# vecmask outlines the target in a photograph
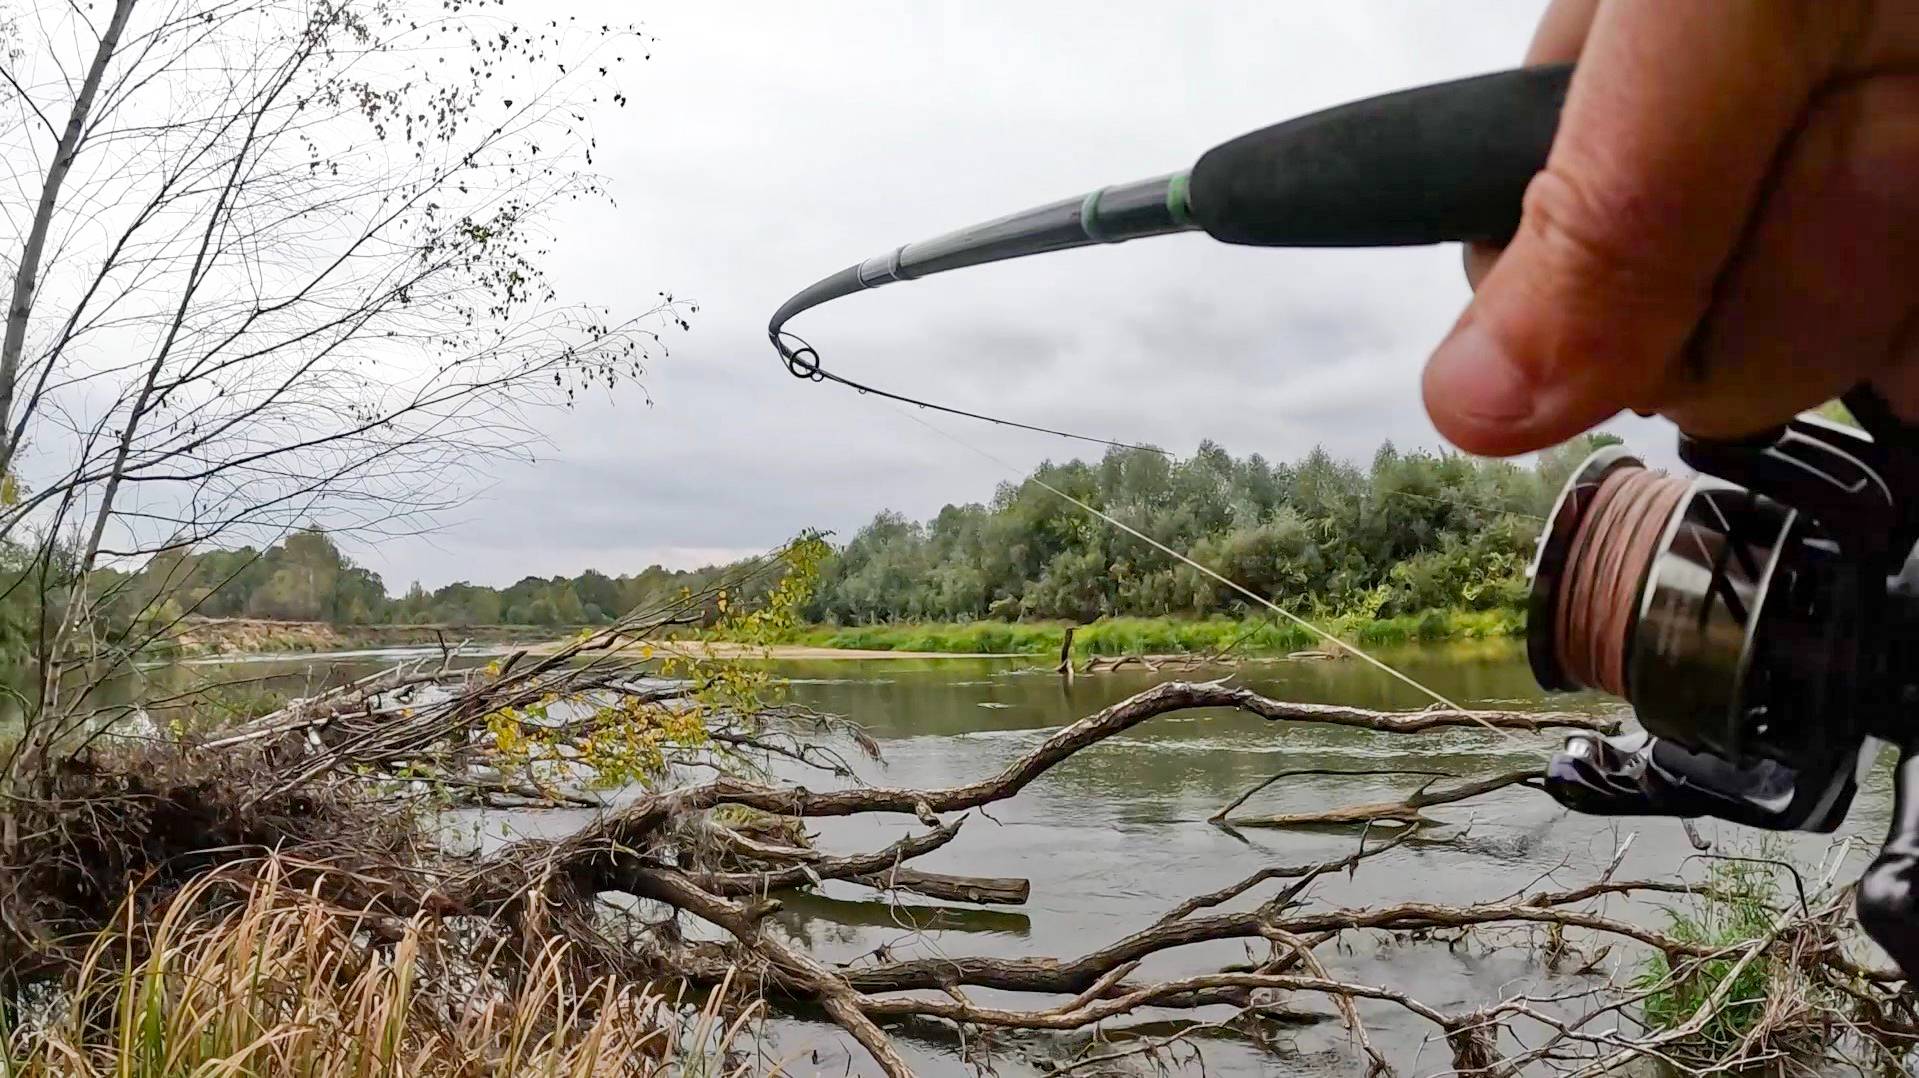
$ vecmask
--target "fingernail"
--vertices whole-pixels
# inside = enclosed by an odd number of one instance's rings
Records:
[[[1533,417],[1537,404],[1536,388],[1528,374],[1477,321],[1468,321],[1456,328],[1432,355],[1431,367],[1446,407],[1459,417],[1478,424],[1520,425]]]

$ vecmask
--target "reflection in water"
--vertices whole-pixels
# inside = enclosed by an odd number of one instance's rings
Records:
[[[1156,718],[1061,764],[1012,800],[971,815],[956,841],[914,863],[928,871],[1029,878],[1032,898],[1021,908],[979,909],[904,897],[897,904],[851,885],[833,884],[826,895],[788,894],[777,924],[828,961],[859,962],[883,945],[899,958],[985,955],[1071,958],[1143,928],[1186,897],[1223,887],[1264,866],[1336,859],[1352,852],[1355,835],[1349,831],[1248,831],[1236,837],[1206,823],[1207,816],[1260,780],[1282,769],[1430,769],[1477,777],[1540,760],[1556,744],[1549,736],[1522,743],[1472,728],[1398,737],[1345,728],[1269,722],[1234,712],[1198,711]],[[1030,661],[898,661],[781,663],[794,701],[857,720],[883,745],[884,763],[861,765],[866,780],[916,788],[964,783],[997,772],[1059,727],[1165,679],[1218,677],[1227,670],[1160,675],[1136,669],[1064,680]],[[1322,904],[1354,906],[1406,900],[1463,903],[1590,881],[1629,834],[1635,837],[1619,878],[1702,872],[1678,822],[1659,819],[1611,820],[1570,815],[1538,792],[1514,786],[1481,799],[1427,810],[1447,828],[1315,884],[1309,896]],[[1444,1006],[1567,987],[1519,951],[1476,936],[1460,946],[1379,940],[1377,948],[1325,954],[1334,975],[1394,986]],[[1419,680],[1468,705],[1589,710],[1613,706],[1593,696],[1544,698],[1516,648],[1427,649],[1384,656]],[[1426,703],[1415,691],[1356,662],[1251,663],[1234,672],[1238,681],[1274,697],[1385,709],[1417,709]],[[1361,1065],[1337,1022],[1284,1030],[1282,1044],[1269,1050],[1234,1036],[1207,1041],[1204,1054],[1211,1074],[1352,1073]],[[126,692],[178,691],[188,680],[243,676],[288,696],[377,669],[382,662],[355,657],[293,660],[247,667],[214,666],[150,671]],[[1285,779],[1246,804],[1245,811],[1274,814],[1401,797],[1421,778],[1347,774]],[[766,1026],[770,1058],[793,1054],[806,1074],[867,1066],[832,1026],[784,1019]],[[1408,1074],[1444,1070],[1423,1025],[1390,1006],[1365,1008],[1372,1037]],[[1032,1035],[996,1039],[991,1063],[1001,1075],[1029,1075],[1086,1044],[1084,1036]],[[821,847],[838,853],[879,848],[921,828],[903,817],[814,821]],[[902,1030],[904,1049],[923,1075],[970,1075],[949,1032],[917,1026]],[[1155,957],[1140,976],[1188,975],[1245,960],[1243,946],[1226,942]],[[1847,830],[1877,843],[1890,803],[1884,768],[1864,788]],[[1724,852],[1752,847],[1755,832],[1707,821],[1699,829]],[[517,822],[520,831],[549,833],[577,825],[575,817],[545,814]],[[988,1005],[1030,1006],[1045,1000],[981,990],[968,996]],[[1654,904],[1609,899],[1606,913],[1658,918]],[[1794,850],[1809,861],[1828,848],[1822,836],[1792,836]],[[1176,1018],[1148,1012],[1142,1022]]]
[[[216,727],[236,718],[258,714],[290,699],[307,696],[402,663],[430,659],[438,662],[445,654],[438,648],[405,647],[317,654],[238,656],[141,663],[106,677],[76,675],[66,697],[70,706],[80,704],[113,722],[137,712],[145,712],[154,728],[167,728],[177,722],[189,729]],[[493,648],[452,649],[450,664],[456,668],[481,665],[500,651]],[[0,699],[0,734],[17,725],[20,714],[16,698]],[[30,670],[12,669],[8,686],[22,693],[38,692]],[[84,697],[76,702],[75,691],[84,688]]]

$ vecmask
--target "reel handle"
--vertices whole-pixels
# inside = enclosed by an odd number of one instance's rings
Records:
[[[1909,976],[1919,975],[1919,744],[1901,747],[1901,757],[1895,773],[1895,797],[1890,828],[1883,848],[1861,878],[1856,895],[1857,915],[1862,926]]]
[[[1249,245],[1361,247],[1415,245],[1468,241],[1505,242],[1518,228],[1525,189],[1547,160],[1574,68],[1569,63],[1518,69],[1412,89],[1350,103],[1260,129],[1208,150],[1192,169],[1189,191],[1191,218],[1217,241]]]

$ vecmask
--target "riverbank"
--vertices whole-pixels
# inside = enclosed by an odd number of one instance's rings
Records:
[[[732,641],[684,639],[651,639],[623,645],[620,650],[625,653],[640,652],[660,656],[674,656],[700,660],[759,659],[782,661],[947,659],[960,658],[1009,658],[1026,656],[1029,652],[979,652],[925,651],[895,648],[858,648],[799,643],[753,644]],[[537,655],[550,654],[565,646],[566,640],[532,645],[527,651]]]
[[[1273,616],[1260,619],[1110,618],[1075,627],[1072,652],[1080,657],[1179,654],[1283,655],[1322,646],[1325,640],[1306,629]],[[859,626],[811,626],[794,633],[788,644],[834,652],[912,653],[920,655],[1058,655],[1069,625],[1062,622],[987,622],[959,623],[905,623]],[[1387,618],[1338,617],[1313,623],[1340,639],[1364,646],[1503,638],[1523,635],[1524,613],[1513,610],[1472,611],[1454,610]]]
[[[317,653],[445,644],[478,643],[496,644],[544,640],[564,630],[549,626],[491,625],[480,626],[426,625],[358,625],[245,618],[216,618],[188,617],[148,650],[183,659],[215,656]]]
[[[1076,626],[1063,622],[899,623],[855,626],[805,625],[771,646],[691,637],[641,644],[700,658],[758,657],[789,660],[836,659],[929,659],[960,656],[1058,656],[1069,628],[1073,629],[1073,654],[1079,658],[1157,655],[1281,656],[1322,647],[1326,641],[1307,629],[1273,616],[1261,619],[1107,618]],[[315,653],[460,643],[504,644],[525,643],[536,653],[559,648],[572,633],[549,626],[357,625],[241,619],[189,618],[170,637],[165,652],[178,657]],[[1471,611],[1450,610],[1387,618],[1347,615],[1313,622],[1342,640],[1366,647],[1515,637],[1524,633],[1523,613],[1512,610]]]

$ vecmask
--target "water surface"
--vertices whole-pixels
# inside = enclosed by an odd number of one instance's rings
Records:
[[[1277,771],[1403,768],[1479,776],[1525,766],[1557,743],[1553,737],[1513,739],[1471,728],[1408,736],[1298,723],[1273,723],[1235,712],[1208,710],[1164,715],[1093,747],[1046,774],[1018,797],[975,814],[956,841],[915,863],[926,869],[1031,879],[1033,894],[1027,905],[930,916],[928,901],[905,897],[890,902],[851,885],[828,884],[824,897],[792,901],[781,922],[828,959],[853,963],[882,945],[898,956],[971,954],[1078,956],[1142,928],[1188,896],[1224,887],[1263,866],[1338,859],[1356,848],[1356,829],[1225,832],[1205,819],[1239,793]],[[1003,768],[1062,725],[1168,678],[1200,679],[1225,673],[1123,671],[1066,681],[1023,662],[882,662],[789,665],[796,699],[862,722],[883,745],[886,761],[867,776],[890,785],[933,787],[972,781]],[[1677,821],[1597,819],[1570,814],[1536,791],[1515,788],[1427,812],[1450,826],[1368,861],[1356,873],[1323,879],[1311,893],[1327,905],[1358,906],[1413,901],[1468,903],[1590,881],[1631,836],[1619,877],[1701,876],[1706,868]],[[1507,937],[1421,945],[1366,935],[1351,950],[1322,951],[1335,976],[1401,988],[1442,1009],[1463,1008],[1529,988],[1566,987]],[[1515,647],[1461,646],[1391,653],[1394,666],[1465,706],[1608,713],[1618,706],[1599,697],[1543,695]],[[1236,681],[1276,698],[1387,709],[1421,708],[1428,699],[1360,662],[1249,663],[1232,672]],[[1224,1034],[1198,1038],[1211,1074],[1354,1074],[1365,1067],[1340,1025],[1328,1022],[1284,1031],[1277,1047],[1259,1048]],[[1408,777],[1323,775],[1288,778],[1252,800],[1240,812],[1291,813],[1400,797],[1422,780]],[[1447,1071],[1450,1057],[1425,1023],[1385,1005],[1363,1008],[1374,1040],[1407,1075]],[[1043,1073],[1043,1064],[1086,1049],[1086,1037],[1000,1037],[991,1060],[1001,1074]],[[819,822],[822,846],[848,851],[892,842],[913,827],[911,820]],[[1140,975],[1202,974],[1247,956],[1238,942],[1196,947],[1153,959]],[[943,1030],[920,1028],[906,1034],[923,1074],[969,1074]],[[1890,807],[1883,766],[1860,796],[1847,830],[1878,841]],[[1721,852],[1755,851],[1761,836],[1745,828],[1702,820],[1696,829]],[[1662,922],[1657,904],[1616,899],[1602,907],[1612,914]],[[1787,844],[1808,864],[1830,849],[1826,836],[1796,836]],[[831,1028],[781,1029],[780,1044],[841,1040]],[[970,989],[975,1002],[1030,1006],[1035,998]],[[1176,1012],[1145,1012],[1134,1025],[1163,1036]],[[866,1072],[858,1054],[821,1059],[820,1070]]]

